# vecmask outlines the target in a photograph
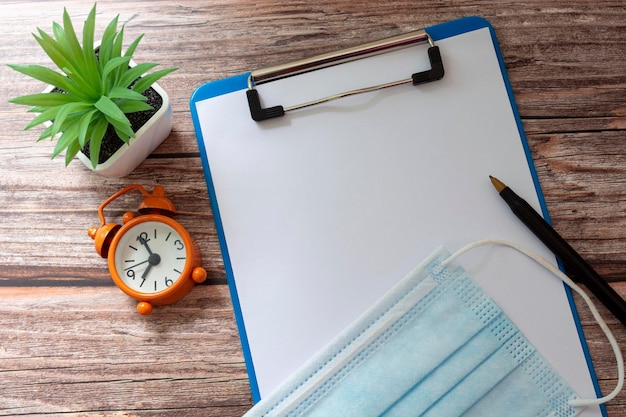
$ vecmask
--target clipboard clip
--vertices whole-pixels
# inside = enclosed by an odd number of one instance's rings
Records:
[[[420,30],[374,42],[280,65],[252,71],[248,79],[248,89],[246,93],[252,119],[258,122],[277,117],[283,116],[286,112],[301,109],[345,97],[410,83],[417,85],[442,79],[444,75],[444,69],[439,49],[425,30]],[[412,74],[410,78],[344,92],[289,107],[277,106],[263,108],[261,102],[259,94],[254,86],[355,60],[372,56],[411,46],[423,42],[429,42],[428,55],[431,68],[428,70]]]

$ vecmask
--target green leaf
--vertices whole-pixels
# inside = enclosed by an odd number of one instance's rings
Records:
[[[78,142],[74,141],[72,142],[70,142],[70,143],[66,149],[65,154],[65,166],[68,166],[69,164],[74,158],[78,153],[82,147]]]
[[[9,64],[8,66],[21,73],[43,82],[54,86],[64,91],[80,97],[88,100],[89,96],[85,94],[83,88],[78,88],[73,80],[46,67],[35,65],[13,65]]]
[[[124,56],[127,56],[132,57],[139,43],[143,37],[144,35],[142,34],[136,38],[126,50]]]
[[[135,136],[131,129],[131,131],[132,135],[128,135],[125,131],[119,130],[116,128],[115,127],[115,131],[117,135],[125,144],[129,144],[130,140],[130,138],[134,138]]]
[[[129,69],[118,81],[117,86],[126,88],[130,86],[133,82],[139,78],[145,73],[158,65],[153,63],[141,63]]]
[[[134,138],[135,134],[130,125],[130,122],[126,123],[106,116],[109,122],[115,129],[118,135],[125,143],[129,143],[129,138]]]
[[[84,94],[88,96],[90,101],[95,100],[102,95],[102,90],[99,82],[90,82],[89,78],[84,78],[90,74],[76,74],[72,74],[71,77],[77,84],[77,88],[81,88],[84,90]]]
[[[115,70],[121,66],[125,68],[127,67],[131,57],[116,57],[108,61],[104,67],[102,73],[102,78],[105,80],[104,84],[105,91],[116,84],[115,81],[116,77],[109,77]]]
[[[136,84],[131,88],[135,91],[142,93],[157,81],[166,75],[176,70],[178,68],[171,68],[167,69],[163,69],[144,76],[138,80]]]
[[[93,117],[98,113],[98,109],[93,109],[82,116],[80,121],[77,135],[78,137],[78,141],[81,147],[85,146],[88,139],[89,130]]]
[[[123,112],[119,108],[118,106],[107,97],[103,96],[95,105],[105,116],[109,123],[119,132],[124,133],[119,137],[126,142],[129,140],[123,136],[132,137],[136,137],[130,125],[130,122]]]
[[[54,158],[60,154],[64,150],[73,142],[78,142],[77,136],[78,126],[77,124],[72,124],[65,129],[59,138],[53,151],[52,158]]]
[[[142,111],[153,110],[153,107],[144,102],[134,101],[124,101],[119,103],[118,102],[118,107],[126,114]]]
[[[113,45],[117,31],[117,27],[119,15],[118,15],[109,23],[105,30],[103,34],[99,51],[100,65],[103,69],[105,64],[113,57]]]
[[[93,167],[94,169],[98,163],[102,140],[105,134],[109,124],[105,117],[101,117],[95,124],[91,132],[91,136],[89,140],[90,159]]]
[[[82,57],[82,49],[79,42],[76,34],[70,17],[65,7],[64,9],[63,18],[63,26],[65,33],[65,39],[67,43],[66,47],[68,51],[73,58],[79,64],[83,63]]]
[[[40,112],[23,130],[28,130],[32,128],[48,121],[52,121],[56,116],[61,106],[54,106]]]
[[[76,101],[76,97],[70,94],[56,93],[39,93],[35,94],[27,95],[10,99],[9,102],[16,104],[34,106],[49,107],[70,103]]]
[[[132,55],[125,55],[127,54],[122,55],[122,51],[124,31],[124,27],[123,25],[116,38],[114,46],[114,50],[115,56],[124,56],[130,60]],[[116,69],[114,76],[114,85],[116,85],[118,81],[128,69],[130,67],[127,65],[125,66],[121,66]]]
[[[60,44],[40,29],[39,30],[40,37],[33,35],[42,48],[60,70],[79,84],[79,88],[83,89],[85,93],[93,97],[100,94],[89,81],[85,79],[84,71],[80,71],[76,65],[80,65],[72,57]]]
[[[74,148],[78,145],[80,147],[78,143],[77,136],[77,132],[79,124],[77,123],[78,117],[73,115],[68,117],[68,118],[62,127],[63,132],[59,137],[57,143],[53,152],[52,158],[54,158],[60,154],[64,150],[69,148],[71,154]]]
[[[38,29],[39,37],[33,34],[34,37],[44,51],[58,68],[62,71],[66,68],[73,72],[75,72],[69,57],[67,56],[65,51],[62,46],[62,45],[40,29]]]
[[[27,111],[27,112],[32,113],[41,113],[47,110],[49,108],[47,107],[39,107],[35,106],[28,110]]]
[[[87,63],[87,57],[91,55],[86,52],[93,52],[94,48],[95,25],[96,7],[95,3],[90,11],[87,18],[84,23],[83,28],[83,57]]]
[[[102,96],[94,105],[99,110],[110,120],[114,120],[119,122],[128,124],[130,127],[130,123],[127,118],[124,114],[114,102],[106,96]]]
[[[65,122],[68,117],[72,114],[85,111],[91,109],[92,105],[85,103],[69,103],[60,107],[54,120],[53,125],[52,135],[54,136],[65,128]]]
[[[92,52],[93,58],[91,58],[91,63],[86,63],[83,71],[84,77],[84,81],[89,87],[91,92],[89,95],[91,99],[96,99],[103,94],[101,70],[96,57],[95,53]]]
[[[37,142],[41,141],[48,138],[52,139],[54,137],[50,134],[52,131],[52,125],[50,125],[43,131],[37,140]]]
[[[112,56],[114,57],[118,57],[122,56],[122,48],[124,32],[124,27],[123,24],[120,30],[116,35],[114,39],[112,52]]]
[[[56,41],[62,44],[65,42],[65,33],[62,27],[62,26],[55,22],[54,21],[52,26],[53,32],[53,34]]]
[[[109,92],[108,97],[113,100],[116,99],[121,99],[139,101],[147,101],[147,97],[137,92],[127,88],[115,87]],[[126,111],[122,110],[124,113]]]
[[[89,76],[89,82],[93,85],[100,85],[100,68],[94,48],[94,41],[96,8],[96,4],[94,4],[83,26],[83,59],[85,66],[85,70]]]

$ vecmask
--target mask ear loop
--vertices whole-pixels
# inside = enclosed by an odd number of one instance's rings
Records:
[[[463,247],[451,255],[441,263],[442,268],[446,266],[459,256],[477,247],[493,244],[503,245],[514,249],[535,261],[558,277],[583,298],[597,323],[603,331],[613,350],[616,359],[618,371],[618,381],[613,391],[604,397],[591,399],[573,399],[568,402],[571,406],[580,407],[603,404],[615,398],[623,388],[624,382],[624,363],[621,351],[617,342],[613,334],[597,310],[593,302],[587,294],[575,283],[557,267],[539,255],[515,243],[509,241],[497,239],[486,239],[471,243]]]

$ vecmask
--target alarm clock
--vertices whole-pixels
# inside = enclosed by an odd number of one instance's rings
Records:
[[[202,282],[206,279],[207,273],[201,266],[201,256],[197,245],[185,228],[171,217],[175,214],[175,206],[165,195],[163,187],[158,184],[150,194],[142,185],[134,184],[126,187],[114,194],[100,205],[98,215],[101,223],[100,227],[91,226],[88,230],[88,235],[94,240],[96,252],[108,261],[109,272],[115,284],[126,294],[139,301],[137,309],[140,314],[147,315],[151,314],[153,307],[174,303],[186,296],[196,283]],[[126,212],[122,217],[122,224],[106,223],[104,215],[104,208],[117,198],[136,189],[145,196],[136,212]]]

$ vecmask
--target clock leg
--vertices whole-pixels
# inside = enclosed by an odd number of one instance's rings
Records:
[[[152,304],[143,301],[138,303],[137,308],[138,312],[142,315],[146,316],[151,314],[152,310]]]
[[[192,278],[194,282],[199,283],[203,282],[207,279],[207,274],[205,269],[200,267],[196,267],[192,272]]]

